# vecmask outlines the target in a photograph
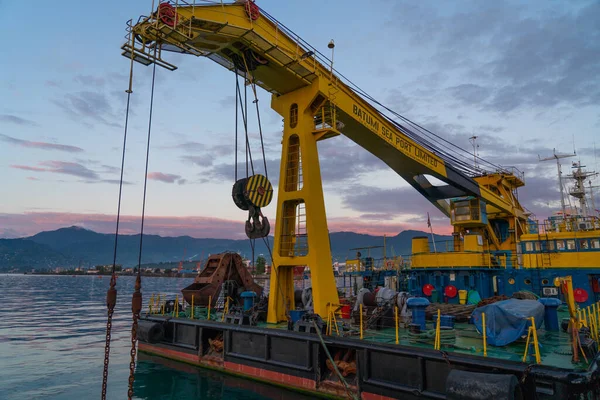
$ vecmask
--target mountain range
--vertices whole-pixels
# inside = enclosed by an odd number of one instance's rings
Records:
[[[115,235],[99,233],[76,226],[47,231],[28,237],[16,239],[0,239],[0,271],[21,271],[35,269],[51,269],[57,267],[67,267],[103,265],[112,264],[114,252]],[[194,261],[205,259],[207,255],[228,251],[238,252],[243,256],[251,259],[252,253],[249,240],[194,238],[189,236],[163,237],[156,235],[144,235],[142,258],[142,264],[163,262]],[[355,256],[356,251],[351,249],[384,245],[384,237],[350,232],[335,232],[330,234],[330,240],[333,259],[341,262]],[[135,235],[119,235],[118,244],[117,263],[129,268],[137,265],[140,245],[140,234]],[[430,236],[426,232],[407,230],[396,235],[386,237],[387,256],[409,254],[411,250],[411,239],[417,236]],[[263,240],[256,240],[255,256],[262,254],[270,261],[269,252]],[[374,257],[382,257],[383,248],[374,248],[369,250],[361,250],[364,257],[369,253]],[[435,235],[436,242],[451,240],[451,236]],[[273,237],[269,237],[270,248],[273,248]]]

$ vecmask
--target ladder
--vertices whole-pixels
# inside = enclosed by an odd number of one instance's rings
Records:
[[[549,239],[547,232],[545,234],[545,240],[542,242],[540,233],[538,236],[540,247],[541,263],[540,267],[543,268],[547,268],[551,266],[551,257],[549,245],[550,242]]]

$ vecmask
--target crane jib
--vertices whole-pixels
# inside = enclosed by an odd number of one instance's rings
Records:
[[[441,164],[438,159],[419,147],[401,137],[392,130],[388,128],[374,116],[356,104],[353,104],[352,110],[355,118],[372,131],[381,136],[392,145],[409,157],[418,161],[435,169]]]

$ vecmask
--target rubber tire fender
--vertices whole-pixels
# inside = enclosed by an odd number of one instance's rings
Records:
[[[516,376],[509,374],[498,374],[478,373],[454,369],[449,372],[446,382],[446,400],[523,400],[522,391]]]
[[[150,321],[142,320],[138,321],[137,335],[139,340],[145,342],[153,344],[154,343],[158,343],[162,341],[164,337],[164,328],[162,323]]]

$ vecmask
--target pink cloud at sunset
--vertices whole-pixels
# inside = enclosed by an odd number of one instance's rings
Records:
[[[114,233],[116,219],[115,215],[48,212],[28,212],[19,214],[0,213],[0,237],[10,238],[31,236],[39,232],[53,230],[74,225],[100,233]],[[240,239],[246,238],[244,231],[244,221],[231,220],[210,217],[192,216],[179,217],[163,216],[146,216],[144,229],[145,233],[166,236],[182,236],[186,235],[197,238],[217,238]],[[330,232],[348,231],[379,236],[386,235],[393,236],[404,230],[425,230],[422,223],[375,223],[368,221],[356,221],[356,219],[334,218],[328,222]],[[120,234],[138,234],[140,229],[140,216],[122,215],[120,222]],[[435,233],[442,234],[450,233],[445,225],[443,229],[435,229]],[[273,221],[271,231],[272,235],[275,229]]]
[[[101,233],[114,233],[116,224],[116,216],[104,214],[87,214],[48,212],[29,212],[20,214],[14,214],[0,213],[0,236],[22,237],[30,236],[42,231],[47,231],[75,225],[90,230]],[[236,221],[207,217],[199,217],[193,216],[184,217],[145,216],[144,233],[165,236],[180,236],[187,235],[198,238],[224,238],[241,239],[245,237],[244,228],[244,221]],[[137,234],[140,230],[140,216],[121,215],[119,231],[122,234]]]

